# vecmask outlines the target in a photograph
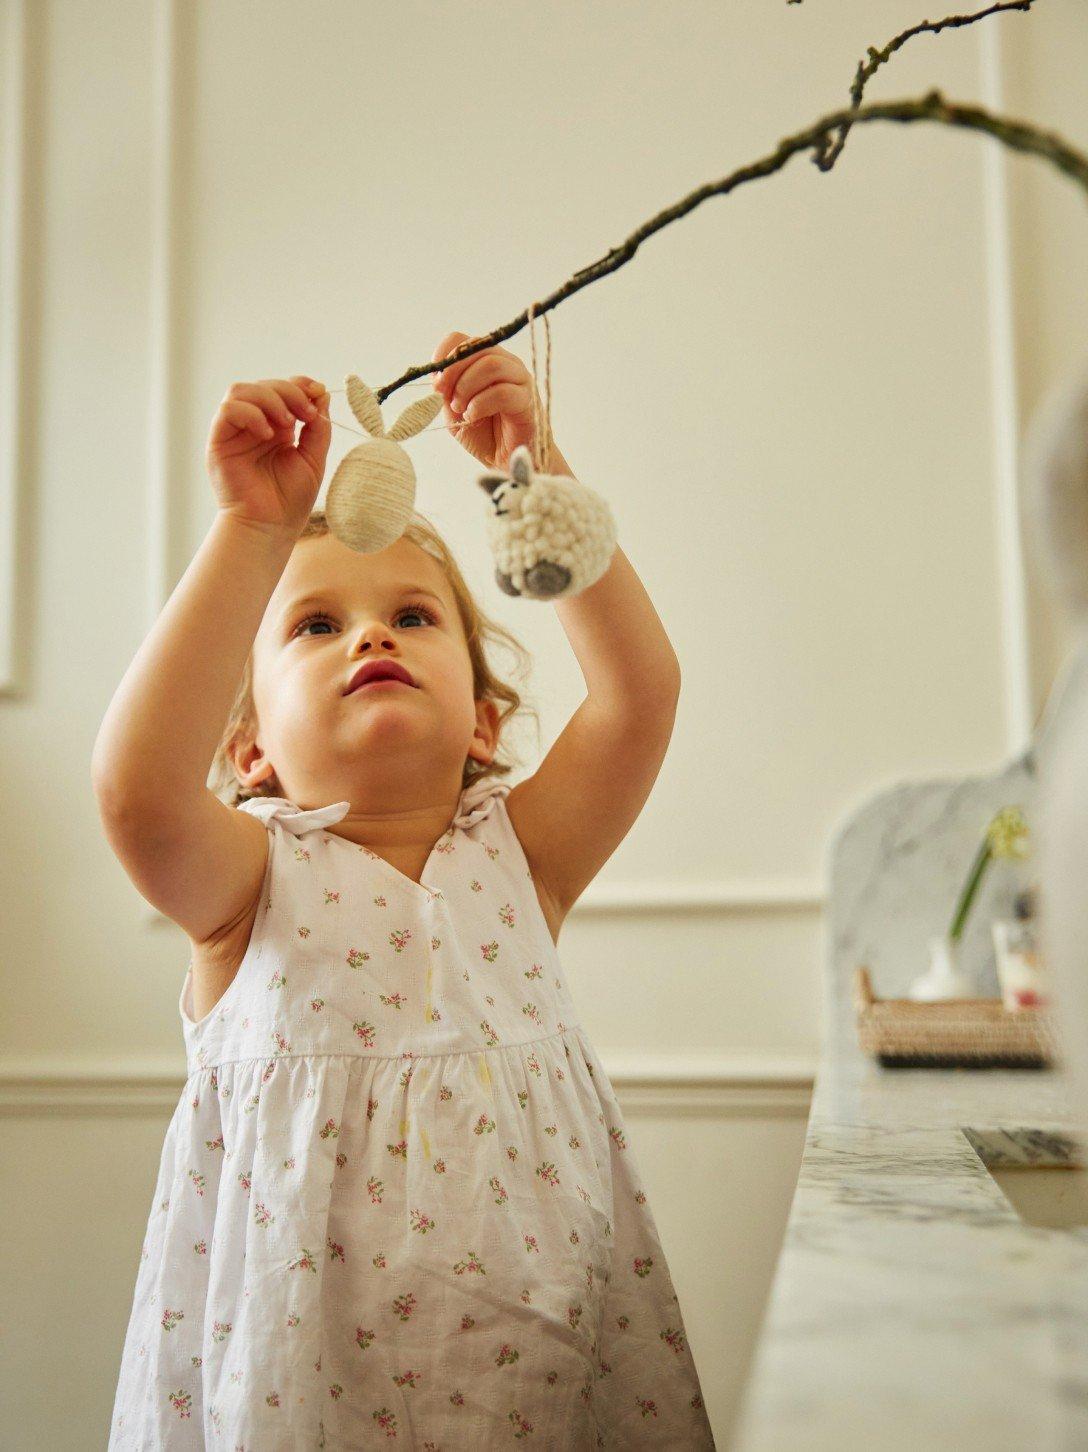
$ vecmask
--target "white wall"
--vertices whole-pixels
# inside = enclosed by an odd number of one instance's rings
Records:
[[[479,333],[507,320],[687,191],[772,151],[779,140],[846,103],[858,58],[923,17],[908,0],[638,6],[607,3],[399,4],[2,0],[0,375],[2,397],[0,583],[9,649],[2,706],[4,935],[3,1137],[7,1168],[5,1428],[16,1446],[102,1445],[162,1135],[185,1072],[176,1001],[188,956],[184,935],[141,900],[104,841],[90,784],[90,748],[119,679],[213,518],[202,452],[211,415],[232,380],[311,372],[336,388],[350,370],[377,386],[427,358],[447,330]],[[1035,579],[1021,580],[1015,537],[1015,451],[1029,409],[1087,336],[1085,195],[1041,161],[1010,157],[995,141],[942,126],[857,126],[831,174],[796,156],[782,173],[712,200],[646,242],[633,261],[553,312],[553,430],[575,472],[603,492],[682,661],[684,686],[671,751],[641,819],[566,922],[559,944],[583,1019],[617,1085],[669,1257],[718,1440],[724,1447],[789,1208],[818,1048],[823,847],[836,820],[872,791],[900,777],[990,769],[1020,747],[1052,680],[1064,630]],[[1086,29],[1079,0],[1048,0],[1033,11],[910,42],[871,83],[868,100],[915,96],[931,88],[1032,119],[1088,150]],[[546,750],[582,697],[582,676],[553,610],[502,596],[492,581],[473,461],[442,433],[415,445],[419,506],[446,535],[485,604],[533,651]],[[353,437],[336,429],[328,476]],[[527,333],[507,345],[530,360]]]

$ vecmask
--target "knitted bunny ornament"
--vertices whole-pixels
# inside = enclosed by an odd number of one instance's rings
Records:
[[[478,476],[478,483],[492,499],[487,522],[488,541],[496,562],[495,579],[506,594],[544,600],[553,600],[578,594],[604,575],[617,544],[616,526],[606,499],[573,477],[535,473],[529,448],[521,444],[511,452],[507,472],[492,470]]]
[[[442,406],[442,396],[435,391],[409,404],[386,434],[380,407],[373,392],[356,374],[345,377],[346,396],[356,418],[371,438],[352,449],[341,461],[329,485],[324,512],[332,533],[343,543],[360,553],[375,553],[396,541],[404,532],[414,507],[416,477],[412,462],[398,441],[412,437],[430,424]]]

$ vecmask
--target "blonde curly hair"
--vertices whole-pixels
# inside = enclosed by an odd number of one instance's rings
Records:
[[[497,750],[492,761],[486,764],[467,757],[463,768],[462,790],[478,778],[507,775],[517,763],[517,759],[504,760],[499,757],[503,727],[520,710],[535,716],[539,743],[540,720],[535,707],[526,703],[517,688],[492,670],[486,650],[491,643],[506,645],[517,662],[516,676],[525,679],[533,656],[510,631],[484,613],[475,600],[449,547],[426,517],[414,511],[403,535],[438,561],[450,585],[463,626],[472,667],[474,700],[490,699],[499,705]],[[216,750],[207,785],[225,804],[236,807],[243,802],[260,796],[284,796],[283,790],[274,772],[253,790],[240,783],[229,753],[234,745],[257,734],[257,716],[253,692],[253,649],[246,660],[232,709]],[[313,509],[299,539],[331,533],[323,509]]]

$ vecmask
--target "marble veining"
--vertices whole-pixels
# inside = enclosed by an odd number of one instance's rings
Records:
[[[1030,817],[1047,740],[1042,732],[1033,749],[986,776],[898,784],[863,803],[842,822],[829,843],[822,1049],[797,1187],[738,1422],[727,1445],[739,1452],[882,1452],[986,1449],[990,1452],[1072,1452],[1088,1448],[1088,1227],[1050,1229],[1024,1223],[987,1170],[1015,1165],[1088,1164],[1088,1125],[1075,1113],[1066,1068],[887,1068],[859,1051],[851,992],[855,966],[868,964],[877,997],[901,996],[927,963],[927,938],[946,931],[963,878],[987,823],[998,808],[1017,801]],[[995,863],[979,894],[965,933],[964,960],[984,997],[999,993],[988,921],[1011,911],[1014,894],[1030,880],[1027,863]]]

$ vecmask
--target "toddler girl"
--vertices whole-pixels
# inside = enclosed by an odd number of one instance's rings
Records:
[[[497,746],[520,697],[487,664],[484,637],[506,634],[480,614],[451,555],[422,516],[388,549],[362,556],[336,540],[315,505],[330,441],[329,397],[321,383],[299,376],[231,386],[213,422],[206,459],[220,510],[210,532],[119,687],[95,744],[95,784],[107,838],[141,892],[186,931],[193,948],[179,1002],[189,1075],[166,1134],[124,1345],[109,1448],[267,1452],[400,1446],[453,1452],[529,1443],[543,1449],[705,1449],[714,1445],[674,1288],[612,1089],[577,1016],[555,945],[564,915],[636,819],[667,748],[678,688],[674,654],[634,570],[617,549],[607,575],[580,596],[556,603],[590,693],[535,775],[511,788]],[[531,436],[533,380],[515,355],[493,347],[439,373],[450,429],[484,466],[498,467]],[[228,791],[208,789],[209,762],[229,772]],[[449,334],[433,357],[445,358],[466,335]],[[551,441],[549,472],[571,473]]]

